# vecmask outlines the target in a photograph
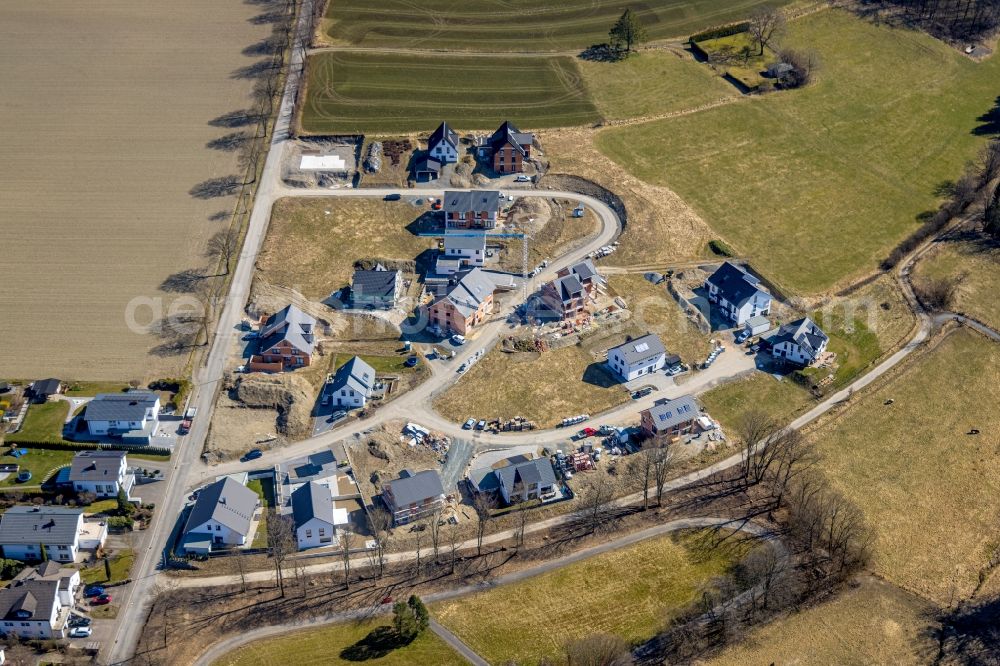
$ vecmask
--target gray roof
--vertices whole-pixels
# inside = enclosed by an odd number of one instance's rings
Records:
[[[261,328],[260,335],[260,350],[268,349],[286,340],[295,348],[307,354],[311,354],[315,344],[315,331],[316,319],[305,313],[297,307],[291,304],[269,317]]]
[[[488,212],[495,213],[499,211],[502,197],[500,191],[473,191],[469,192],[451,191],[445,191],[443,210],[447,212]]]
[[[110,451],[96,450],[94,451],[80,451],[74,456],[70,470],[68,481],[72,482],[81,481],[95,482],[116,480],[122,462],[127,457],[125,451]]]
[[[753,328],[763,325],[770,325],[770,320],[766,316],[762,315],[756,315],[746,320],[746,326]]]
[[[772,346],[784,342],[791,342],[798,345],[810,355],[814,355],[820,347],[829,341],[828,337],[808,316],[781,326],[778,331],[769,341]]]
[[[278,464],[282,476],[279,480],[284,483],[302,483],[322,477],[327,477],[336,473],[337,467],[337,460],[333,451],[329,450],[324,450],[309,455],[305,457]]]
[[[344,388],[350,388],[366,397],[370,394],[375,382],[376,372],[373,367],[358,356],[354,356],[337,370],[332,381],[327,386],[327,392],[333,393]]]
[[[291,493],[291,503],[294,522],[297,529],[315,517],[331,525],[334,525],[333,503],[331,491],[328,486],[317,484],[311,480]]]
[[[442,483],[438,472],[434,470],[425,470],[406,477],[401,477],[386,484],[390,489],[396,507],[405,507],[411,504],[419,504],[429,499],[435,498],[444,494]]]
[[[573,297],[581,295],[584,290],[583,285],[575,275],[571,274],[555,279],[552,283],[560,297],[564,302]]]
[[[651,416],[654,429],[658,431],[668,429],[679,424],[699,418],[699,408],[694,396],[686,395],[678,398],[654,405],[648,410]]]
[[[58,393],[61,383],[60,379],[52,378],[33,381],[30,388],[35,395],[50,395]]]
[[[621,355],[629,365],[645,361],[666,353],[666,349],[656,334],[647,334],[647,335],[634,339],[616,347],[609,349],[609,354],[615,350],[620,350]]]
[[[443,140],[457,149],[459,138],[457,134],[447,123],[447,121],[443,121],[438,127],[430,136],[428,141],[428,145],[431,149],[438,143]]]
[[[242,535],[247,535],[258,500],[257,493],[228,476],[207,486],[201,490],[188,518],[185,528],[185,532],[200,526],[209,520],[213,520]]]
[[[569,272],[577,277],[579,280],[584,281],[595,277],[600,278],[600,276],[593,262],[589,259],[586,259],[573,265],[569,268]]]
[[[441,169],[441,163],[438,159],[425,155],[418,158],[415,163],[414,168],[414,172],[432,172],[439,173]]]
[[[396,281],[400,271],[396,270],[374,269],[376,270],[355,270],[353,275],[351,288],[353,298],[364,297],[377,297],[385,299],[394,299],[396,292]]]
[[[41,507],[20,505],[11,507],[0,518],[0,544],[23,545],[29,544],[66,545],[75,543],[82,510],[59,507]]]
[[[494,471],[505,487],[512,488],[515,483],[520,482],[527,484],[537,483],[542,487],[556,484],[556,479],[550,461],[544,458],[540,458],[514,465],[510,465],[500,468]]]
[[[728,302],[740,307],[759,294],[769,300],[771,295],[759,288],[759,280],[741,268],[727,261],[722,264],[706,281],[717,287],[722,297]]]
[[[126,393],[99,394],[87,404],[84,416],[85,421],[139,421],[144,418],[147,410],[154,407],[159,397],[156,393],[141,391],[130,391]]]
[[[533,134],[522,132],[509,121],[504,121],[501,125],[491,136],[489,140],[489,144],[494,152],[502,148],[505,144],[509,144],[523,154],[524,152],[523,145],[530,145],[533,141]]]
[[[444,237],[444,244],[446,249],[485,249],[486,241],[486,237],[485,233],[456,234],[446,233]]]
[[[489,297],[495,291],[495,283],[483,272],[477,267],[461,275],[458,281],[440,300],[449,300],[463,316],[468,317],[476,311],[481,303]]]
[[[47,621],[51,618],[52,610],[58,594],[59,580],[22,580],[0,591],[0,618],[7,620],[37,620]]]

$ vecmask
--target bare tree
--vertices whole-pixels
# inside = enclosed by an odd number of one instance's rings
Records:
[[[426,528],[421,522],[416,524],[417,529],[415,532],[415,557],[414,564],[415,576],[418,580],[422,574],[422,569],[423,565],[422,558],[422,553],[423,533]]]
[[[567,643],[565,647],[565,653],[568,666],[627,666],[633,663],[631,657],[628,645],[621,637],[602,633],[596,634]]]
[[[633,484],[638,485],[641,490],[643,497],[643,511],[647,510],[649,506],[649,493],[651,484],[653,480],[653,460],[655,447],[644,447],[639,453],[627,459],[627,477],[631,480]]]
[[[448,539],[450,558],[450,573],[455,574],[457,555],[459,545],[458,536],[458,528],[457,524],[451,523],[448,527]]]
[[[256,181],[256,172],[259,158],[261,154],[259,142],[255,140],[247,143],[240,147],[236,154],[238,168],[243,172],[242,184],[246,185]]]
[[[435,564],[438,562],[439,552],[442,521],[442,508],[437,508],[431,515],[428,521],[428,527],[433,556]]]
[[[518,549],[523,546],[525,533],[529,515],[529,511],[528,506],[524,503],[520,503],[517,508],[515,517],[516,521],[514,534],[515,536],[515,545]]]
[[[800,430],[789,428],[783,431],[775,440],[773,446],[775,447],[774,464],[770,468],[768,476],[771,494],[775,499],[775,510],[781,508],[785,494],[797,476],[810,470],[816,462],[816,456],[814,450],[808,446]]]
[[[247,589],[244,556],[243,551],[238,551],[236,555],[232,559],[240,577],[241,587],[241,593],[245,593]]]
[[[284,564],[289,554],[295,552],[296,548],[293,523],[290,516],[278,514],[273,508],[269,508],[267,520],[267,541],[269,553],[272,559],[275,569],[276,582],[280,590],[281,596],[285,597]]]
[[[353,535],[350,531],[344,530],[340,536],[338,545],[343,571],[343,578],[345,590],[350,590],[351,554]]]
[[[372,539],[374,543],[374,564],[376,568],[376,577],[380,577],[384,574],[386,554],[389,543],[389,533],[392,523],[392,517],[387,510],[381,507],[375,507],[369,511],[369,521],[372,534]]]
[[[610,514],[615,492],[615,485],[609,477],[603,474],[594,473],[586,481],[581,489],[580,497],[581,503],[581,513],[588,531],[595,532]]]
[[[953,306],[958,291],[958,287],[965,275],[944,275],[940,276],[928,276],[912,282],[913,289],[919,300],[929,309],[937,311],[949,311]]]
[[[662,503],[665,485],[667,481],[673,458],[673,448],[665,440],[661,440],[658,445],[651,449],[650,455],[651,459],[657,506],[662,508]]]
[[[233,257],[237,254],[239,247],[240,235],[240,231],[238,227],[231,227],[217,231],[209,240],[206,247],[206,257],[215,258],[223,264],[224,268],[224,274],[228,275]]]
[[[736,426],[736,433],[745,448],[740,467],[740,479],[747,486],[760,482],[763,477],[773,458],[774,453],[769,444],[779,431],[779,426],[768,414],[759,410],[752,410],[743,414]]]
[[[482,545],[485,534],[493,517],[493,511],[496,506],[496,501],[492,494],[484,492],[476,494],[473,502],[473,506],[477,521],[476,525],[477,551],[478,556],[482,556]]]
[[[748,22],[748,32],[751,39],[759,48],[759,55],[763,55],[765,49],[781,31],[785,24],[784,16],[778,8],[764,6],[753,11]]]

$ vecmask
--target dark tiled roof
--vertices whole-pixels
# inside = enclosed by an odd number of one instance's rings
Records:
[[[117,480],[118,475],[122,462],[126,457],[126,453],[122,451],[81,451],[76,454],[73,459],[68,480],[72,482],[83,481],[95,482]]]
[[[286,340],[296,349],[307,354],[311,354],[315,344],[315,335],[314,331],[316,320],[295,306],[290,304],[280,311],[270,316],[261,328],[260,349],[264,350],[269,349]]]
[[[319,519],[333,526],[334,520],[332,494],[329,487],[311,481],[297,488],[291,495],[291,502],[294,521],[296,528],[300,527],[313,518]]]
[[[36,395],[51,395],[58,392],[61,382],[55,378],[47,378],[49,379],[38,380],[34,381],[31,386],[32,392]]]
[[[353,298],[364,297],[375,297],[392,299],[395,295],[396,280],[399,272],[387,270],[355,270],[352,280],[352,294]]]
[[[496,469],[496,474],[506,488],[511,488],[518,482],[529,484],[536,483],[543,487],[555,484],[556,480],[551,464],[548,459],[539,458],[529,461],[514,465],[510,465]]]
[[[776,334],[769,339],[772,346],[785,342],[791,342],[800,346],[803,350],[812,355],[824,344],[828,342],[829,338],[808,316],[781,326]]]
[[[0,618],[7,620],[21,620],[48,621],[51,616],[53,606],[56,602],[59,582],[55,580],[25,580],[16,583],[0,591]]]
[[[444,120],[430,136],[428,144],[431,148],[443,140],[457,149],[459,139],[457,134]]]
[[[435,470],[425,470],[409,476],[396,479],[388,483],[396,507],[400,508],[409,506],[411,504],[420,504],[429,499],[435,498],[444,494],[443,488],[440,477]]]
[[[648,410],[651,416],[654,429],[658,431],[668,429],[680,424],[699,418],[699,408],[694,396],[686,395],[655,405]]]
[[[499,211],[501,204],[501,195],[499,191],[472,191],[468,192],[448,191],[444,195],[444,203],[443,208],[445,212],[488,212],[495,213]]]
[[[346,363],[337,369],[332,382],[328,383],[328,393],[334,393],[344,388],[350,388],[367,398],[375,383],[376,372],[373,367],[358,356],[354,356]]]
[[[0,517],[0,544],[26,544],[67,545],[75,542],[82,510],[56,507],[13,506]]]
[[[508,144],[521,154],[525,154],[524,145],[530,145],[533,141],[533,135],[529,133],[523,133],[509,121],[505,121],[490,137],[489,142],[491,149],[495,152]]]
[[[728,302],[740,307],[759,293],[769,299],[770,295],[759,288],[757,279],[739,267],[729,262],[725,262],[706,280],[719,289],[722,297]]]
[[[414,166],[414,172],[429,172],[439,173],[441,169],[441,163],[439,160],[425,155],[418,158]]]

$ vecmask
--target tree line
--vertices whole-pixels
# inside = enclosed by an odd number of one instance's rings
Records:
[[[1000,27],[1000,1],[996,0],[868,0],[861,4],[862,11],[869,7],[878,10],[897,12],[906,23],[924,30],[937,37],[948,40],[965,41],[973,41],[984,38]]]

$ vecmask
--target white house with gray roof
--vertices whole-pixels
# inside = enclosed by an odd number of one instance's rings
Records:
[[[13,581],[8,587],[0,591],[0,633],[11,634],[27,639],[56,639],[65,637],[71,604],[66,604],[60,596],[60,581],[56,579],[41,579],[28,578]]]
[[[184,532],[184,549],[188,552],[207,554],[215,548],[221,548],[245,545],[259,501],[258,494],[230,476],[226,476],[207,486],[200,491],[186,522]]]
[[[337,370],[331,380],[326,383],[323,390],[325,395],[330,397],[332,404],[349,409],[356,408],[364,408],[369,398],[373,397],[376,389],[376,372],[373,367],[358,356],[355,356]]]
[[[737,326],[743,326],[750,318],[770,314],[771,295],[761,288],[759,279],[740,267],[728,261],[722,264],[705,282],[709,301],[716,306],[723,316]]]
[[[83,510],[63,507],[17,505],[10,508],[0,516],[0,544],[5,558],[23,561],[41,561],[43,549],[48,560],[71,563],[75,561],[80,550],[80,536],[84,529]],[[103,543],[106,532],[106,526],[99,533],[99,543]]]
[[[462,270],[483,266],[485,262],[486,248],[486,238],[485,233],[474,232],[458,233],[445,233],[444,240],[444,253],[439,255],[436,265],[436,272],[441,275],[450,275]]]
[[[458,161],[459,147],[459,135],[448,125],[447,121],[443,121],[438,127],[430,136],[428,142],[428,156],[443,164],[454,163]]]
[[[415,473],[404,469],[399,478],[383,484],[382,497],[393,518],[394,524],[401,525],[428,517],[443,506],[445,498],[442,483],[438,472],[434,470],[426,470]]]
[[[539,458],[498,468],[494,472],[497,478],[500,492],[505,502],[512,504],[530,500],[538,499],[553,492],[556,484],[556,478],[550,461],[546,458]]]
[[[775,335],[769,338],[773,357],[804,366],[813,364],[826,349],[830,338],[808,317],[804,317],[780,327]]]
[[[87,404],[83,416],[90,435],[96,437],[121,436],[132,440],[149,442],[157,428],[160,408],[160,400],[158,394],[147,391],[129,391],[124,393],[107,393],[99,394]]]
[[[117,497],[120,490],[124,490],[128,497],[135,482],[135,476],[128,472],[126,452],[120,451],[92,450],[94,451],[81,451],[75,454],[69,472],[67,481],[77,493],[90,492],[101,498]]]
[[[291,493],[290,500],[297,542],[299,550],[329,545],[338,543],[335,526],[348,523],[347,509],[335,508],[330,487],[310,480]]]
[[[666,350],[660,339],[654,334],[649,334],[626,342],[608,350],[607,366],[626,381],[630,381],[639,377],[653,373],[663,368],[666,355]]]

